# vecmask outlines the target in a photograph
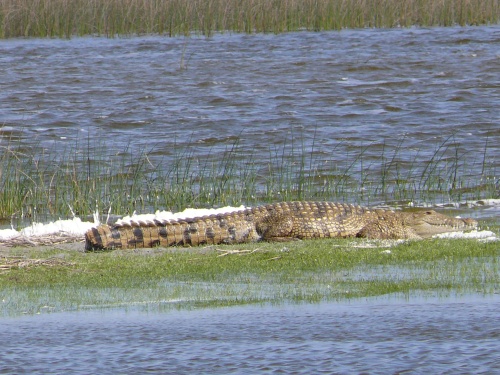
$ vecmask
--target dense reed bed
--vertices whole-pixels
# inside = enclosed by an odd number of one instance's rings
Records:
[[[489,160],[489,144],[485,144],[483,153],[475,157],[461,148],[460,143],[451,136],[435,144],[433,154],[427,151],[426,157],[415,149],[408,153],[408,146],[402,141],[398,146],[368,145],[356,152],[349,151],[350,145],[341,142],[333,149],[323,149],[314,143],[307,147],[299,137],[281,146],[270,146],[268,157],[260,155],[258,159],[236,141],[222,152],[201,151],[195,144],[169,147],[169,155],[159,155],[147,150],[136,150],[132,146],[117,151],[105,145],[91,144],[89,139],[51,148],[37,147],[26,148],[15,141],[0,148],[0,218],[17,226],[23,220],[43,222],[49,219],[78,215],[82,217],[90,216],[97,208],[101,214],[111,213],[118,215],[153,212],[158,209],[181,210],[187,207],[208,208],[229,205],[254,205],[269,202],[296,200],[320,200],[339,201],[369,205],[384,203],[401,204],[429,202],[445,203],[498,197],[495,160]]]
[[[88,35],[103,35],[108,36],[145,34],[188,35],[192,32],[208,36],[215,32],[277,33],[301,30],[338,30],[344,28],[473,25],[498,23],[500,19],[500,3],[496,0],[444,0],[440,1],[426,0],[275,0],[271,1],[259,0],[194,0],[188,1],[176,0],[0,0],[0,38],[21,37],[66,37]]]

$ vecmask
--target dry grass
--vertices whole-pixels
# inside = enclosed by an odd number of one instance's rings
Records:
[[[500,2],[496,0],[292,0],[192,0],[188,1],[180,0],[0,0],[0,37],[69,37],[77,35],[104,35],[108,36],[144,34],[187,35],[192,32],[209,36],[215,32],[269,32],[276,33],[301,30],[336,30],[344,28],[385,27],[472,25],[498,23],[500,19]]]
[[[58,258],[38,259],[27,259],[24,257],[7,257],[0,260],[0,273],[14,269],[26,269],[34,267],[42,266],[51,267],[62,266],[66,267],[75,265],[75,262],[67,262],[63,260]]]
[[[41,246],[56,245],[68,243],[83,242],[83,236],[63,233],[59,233],[57,234],[46,235],[40,236],[28,236],[20,235],[16,237],[6,240],[0,239],[0,246],[7,247],[32,246]]]

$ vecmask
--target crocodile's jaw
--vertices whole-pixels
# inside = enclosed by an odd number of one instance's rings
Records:
[[[460,218],[453,218],[443,215],[432,210],[428,211],[423,211],[409,214],[411,215],[407,223],[410,227],[411,226],[418,235],[423,238],[428,238],[438,234],[451,232],[466,231],[476,229],[478,225],[478,222],[469,218],[464,219]]]

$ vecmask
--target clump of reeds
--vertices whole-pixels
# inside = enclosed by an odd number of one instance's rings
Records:
[[[84,0],[0,0],[0,37],[70,37],[76,35],[104,35],[108,36],[142,34],[188,35],[192,32],[209,36],[215,32],[269,32],[276,33],[301,30],[336,30],[344,28],[471,25],[499,23],[500,18],[500,3],[496,0],[410,0],[406,1],[392,0],[276,0],[272,1],[254,0],[243,1],[235,0]]]
[[[237,140],[224,151],[204,153],[193,145],[171,147],[173,154],[158,160],[146,150],[138,151],[129,145],[118,151],[102,145],[93,145],[81,140],[73,144],[48,150],[37,147],[26,148],[14,141],[0,149],[0,218],[13,221],[25,219],[44,222],[48,218],[69,217],[74,214],[84,217],[95,212],[97,207],[101,213],[123,214],[153,212],[158,209],[179,210],[189,207],[213,207],[229,205],[254,205],[269,202],[296,200],[329,200],[370,205],[385,202],[443,202],[496,197],[496,164],[488,159],[488,143],[477,158],[467,151],[451,136],[436,143],[434,150],[419,150],[415,144],[411,153],[404,141],[392,147],[369,144],[355,153],[347,151],[350,145],[341,140],[333,149],[324,150],[313,142],[309,147],[301,137],[292,138],[282,146],[270,146],[268,157],[257,157],[244,151]]]

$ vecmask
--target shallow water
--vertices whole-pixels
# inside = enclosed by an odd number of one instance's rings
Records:
[[[483,297],[473,296],[441,298],[414,297],[407,300],[394,296],[342,303],[325,303],[314,305],[256,306],[182,311],[158,308],[153,311],[123,310],[84,311],[0,319],[2,331],[0,338],[0,372],[5,373],[114,373],[240,373],[403,373],[492,374],[500,368],[500,330],[497,317],[500,306],[500,294]]]
[[[421,28],[378,30],[346,30],[339,32],[303,32],[278,35],[217,35],[212,38],[168,38],[155,36],[111,39],[95,38],[76,38],[71,40],[21,39],[0,41],[0,148],[13,140],[20,141],[27,150],[57,147],[60,151],[74,147],[76,140],[91,152],[103,146],[133,160],[134,152],[147,151],[152,162],[162,160],[166,168],[176,152],[175,148],[194,144],[193,163],[209,157],[217,161],[230,146],[238,141],[238,154],[232,155],[243,163],[250,161],[266,170],[270,154],[280,155],[282,147],[294,138],[301,141],[285,151],[285,158],[302,151],[312,156],[319,178],[350,167],[349,174],[355,177],[362,173],[380,180],[382,170],[392,163],[387,177],[391,179],[406,175],[405,171],[423,169],[434,158],[441,159],[434,176],[454,168],[463,179],[464,194],[498,175],[500,150],[496,145],[500,143],[498,102],[500,98],[499,26],[466,28]]]

